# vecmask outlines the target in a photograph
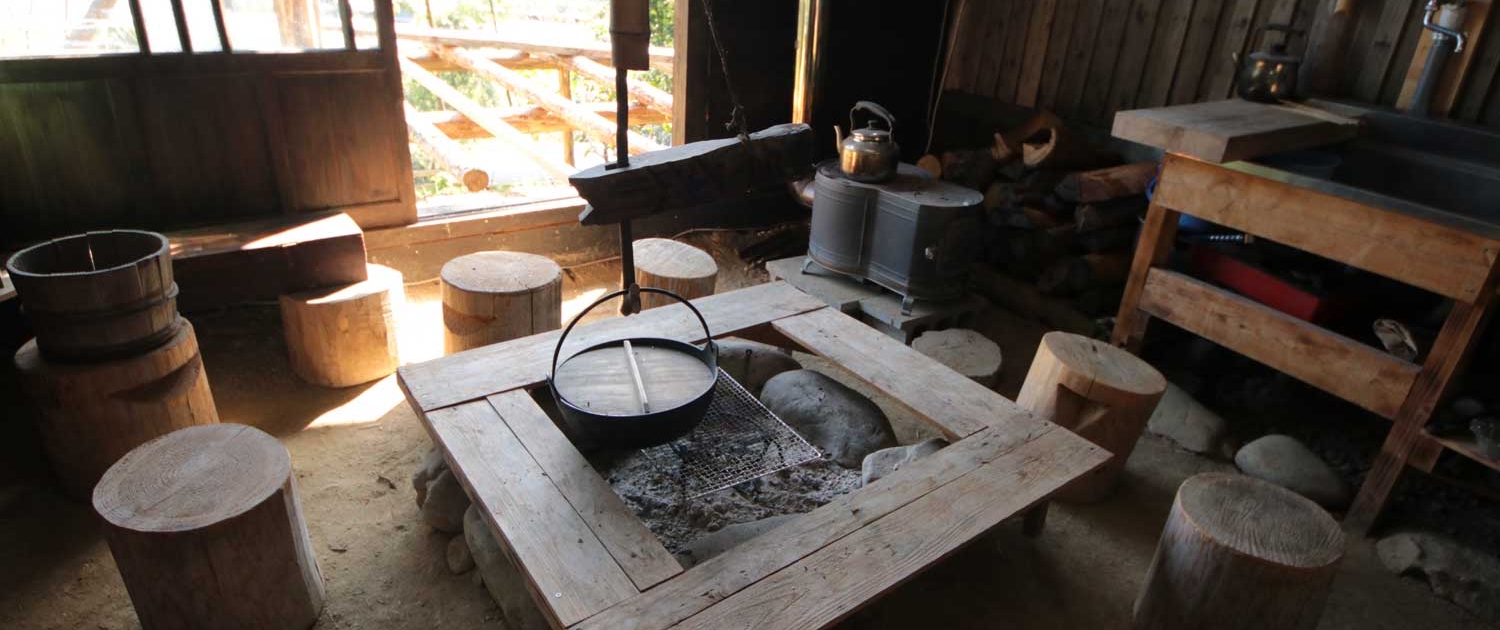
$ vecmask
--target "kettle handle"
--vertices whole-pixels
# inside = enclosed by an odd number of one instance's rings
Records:
[[[855,113],[859,111],[864,111],[868,112],[884,121],[889,131],[894,132],[894,116],[886,109],[882,106],[873,102],[861,100],[857,102],[850,111],[850,120],[851,130],[858,126],[855,121]]]
[[[1265,32],[1270,31],[1274,31],[1283,33],[1283,44],[1289,44],[1294,37],[1304,34],[1304,31],[1295,29],[1291,25],[1285,24],[1270,23],[1261,26],[1256,29],[1251,44],[1252,48],[1258,48],[1264,37]]]

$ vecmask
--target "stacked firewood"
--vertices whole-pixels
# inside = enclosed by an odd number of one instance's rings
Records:
[[[1072,301],[1082,312],[1095,316],[1114,314],[1129,269],[1136,233],[1147,204],[1143,192],[1158,170],[1155,163],[1123,163],[1118,155],[1098,148],[1045,111],[1016,129],[994,134],[992,146],[924,156],[917,164],[937,177],[982,191],[987,215],[984,262],[1017,279],[1034,284],[1042,294]]]

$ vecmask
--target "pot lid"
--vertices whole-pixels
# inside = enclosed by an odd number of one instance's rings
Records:
[[[568,358],[558,365],[552,382],[557,394],[584,412],[607,416],[627,417],[643,415],[642,389],[649,404],[645,412],[653,413],[678,408],[697,399],[714,386],[718,374],[700,355],[688,352],[674,342],[663,344],[654,339],[633,339],[628,347],[626,341],[611,342],[592,347]],[[634,373],[639,374],[639,388]],[[636,372],[632,372],[632,356]]]
[[[888,130],[871,127],[866,127],[854,130],[851,135],[856,141],[881,143],[890,142],[892,138],[892,133]]]

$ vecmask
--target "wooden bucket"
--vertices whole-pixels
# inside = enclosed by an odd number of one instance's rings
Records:
[[[17,252],[5,264],[37,339],[39,349],[51,361],[90,361],[133,356],[164,344],[173,334],[177,315],[176,301],[178,290],[173,278],[168,239],[157,233],[132,230],[113,230],[87,233],[51,240]]]

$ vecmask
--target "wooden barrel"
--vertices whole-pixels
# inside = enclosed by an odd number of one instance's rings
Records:
[[[634,260],[640,286],[664,289],[690,300],[714,294],[718,267],[712,256],[702,250],[687,244],[668,239],[650,238],[638,240],[633,243]],[[643,293],[641,297],[642,308],[646,309],[678,303],[669,297],[657,294]]]
[[[440,272],[445,332],[445,350],[448,354],[557,329],[561,327],[562,269],[548,257],[525,253],[502,251],[484,251],[458,257],[445,264]]]
[[[94,509],[102,519],[108,544],[142,626],[148,630],[203,629],[303,629],[314,625],[324,605],[325,587],[302,513],[289,453],[275,438],[255,428],[233,423],[182,429],[133,449],[107,472],[92,495]]]
[[[86,233],[52,240],[19,251],[6,262],[7,269],[35,333],[40,350],[52,361],[89,361],[132,356],[161,345],[173,336],[177,317],[177,287],[173,279],[168,240],[159,233],[131,230],[112,230]]]
[[[15,362],[26,390],[40,412],[40,430],[49,458],[71,496],[86,499],[99,478],[112,464],[136,446],[180,428],[219,422],[191,324],[180,318],[166,343],[135,357],[84,364],[51,362],[40,353],[35,339],[27,343],[15,354]]]

